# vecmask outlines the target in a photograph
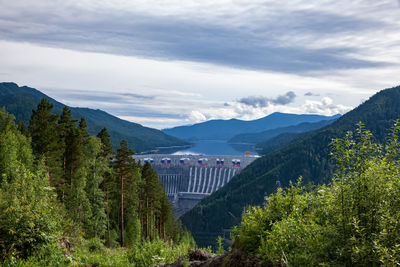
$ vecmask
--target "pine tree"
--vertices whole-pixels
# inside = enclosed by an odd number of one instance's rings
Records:
[[[113,189],[115,188],[115,180],[112,174],[112,170],[110,167],[103,175],[103,181],[101,187],[104,193],[105,197],[105,204],[107,232],[106,243],[109,247],[111,244],[111,221],[110,223],[111,217],[111,212],[115,202],[115,199],[112,198]],[[103,128],[97,135],[97,136],[101,142],[102,146],[101,155],[103,159],[107,161],[109,166],[111,167],[113,155],[111,142],[110,140],[110,136],[106,128]]]
[[[142,225],[145,225],[145,232],[144,234],[146,238],[154,239],[154,232],[155,228],[154,221],[154,217],[158,202],[158,193],[160,192],[160,188],[159,184],[160,184],[157,173],[152,169],[151,165],[148,161],[142,168],[142,177],[144,184],[143,192],[144,202],[145,221],[143,221]]]
[[[108,132],[106,128],[103,128],[97,135],[98,139],[99,137],[102,143],[103,157],[106,157],[112,154],[112,146],[110,138],[110,134]]]
[[[87,146],[89,141],[88,140],[90,136],[87,129],[87,125],[86,121],[84,117],[81,117],[81,119],[79,123],[79,127],[80,133],[83,139],[83,143],[85,147]]]
[[[17,128],[20,132],[21,133],[25,136],[28,137],[30,136],[29,130],[28,128],[22,121],[18,120],[17,124]]]
[[[121,246],[125,246],[124,233],[125,229],[124,228],[125,221],[124,212],[125,208],[124,205],[125,201],[124,198],[126,194],[124,186],[125,186],[125,181],[131,173],[134,162],[132,156],[134,152],[128,148],[126,140],[122,140],[120,144],[120,148],[117,149],[116,160],[116,168],[119,179],[120,197],[120,221],[121,241],[120,239]]]
[[[66,106],[64,106],[62,113],[58,122],[60,139],[61,137],[60,147],[63,147],[62,164],[63,173],[61,185],[59,189],[60,193],[61,200],[64,201],[65,195],[70,187],[69,176],[67,169],[67,158],[68,156],[66,146],[67,140],[71,137],[76,121],[71,118],[71,110]]]
[[[36,108],[38,109],[32,111],[29,128],[32,140],[32,148],[37,158],[44,156],[46,167],[49,173],[50,184],[53,186],[57,186],[60,182],[62,174],[62,155],[63,151],[61,146],[60,138],[58,134],[59,129],[57,123],[58,115],[52,114],[53,105],[47,99],[43,98]]]

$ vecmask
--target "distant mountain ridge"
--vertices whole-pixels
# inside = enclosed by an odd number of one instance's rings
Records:
[[[131,148],[136,152],[146,151],[155,149],[159,147],[188,146],[189,143],[172,136],[166,134],[158,130],[142,126],[142,125],[120,119],[101,110],[97,109],[70,107],[72,113],[72,117],[76,119],[85,118],[88,126],[89,134],[96,135],[102,128],[106,127],[111,135],[111,141],[114,147],[119,146],[120,140],[125,139]],[[53,113],[61,113],[62,109],[65,105],[46,95],[36,89],[25,86],[20,87],[16,84],[11,82],[4,82],[0,84],[0,107],[5,107],[8,112],[13,114],[16,118],[28,125],[31,115],[32,110],[35,109],[42,98],[47,98],[54,106]]]
[[[241,214],[246,206],[263,204],[264,197],[276,191],[278,186],[287,187],[291,181],[295,181],[302,175],[304,184],[312,183],[319,184],[329,182],[334,170],[334,164],[329,155],[331,150],[330,145],[332,138],[342,138],[347,131],[355,129],[357,123],[361,121],[374,135],[377,140],[381,142],[386,138],[395,120],[400,119],[400,86],[381,91],[359,106],[341,117],[331,124],[315,131],[300,135],[282,148],[275,150],[258,159],[248,166],[238,175],[232,178],[230,182],[222,188],[203,200],[192,209],[181,217],[183,225],[191,231],[198,245],[203,246],[214,244],[217,237],[223,234],[224,229],[229,229],[240,222]],[[285,137],[291,139],[290,135]]]
[[[336,118],[341,115],[328,116],[305,114],[291,114],[275,112],[265,117],[255,120],[247,121],[235,119],[225,120],[212,120],[188,126],[180,126],[161,130],[165,133],[186,140],[220,140],[227,141],[236,135],[244,133],[254,133],[277,128],[289,126],[305,122],[317,122],[323,120],[328,120]]]
[[[305,122],[285,127],[282,127],[255,133],[245,133],[236,135],[229,140],[228,143],[238,143],[257,144],[257,148],[259,143],[265,142],[270,139],[284,133],[301,133],[309,131],[318,129],[327,125],[331,123],[338,118],[335,118],[341,116],[336,114],[334,119],[327,120],[323,120],[316,122]]]

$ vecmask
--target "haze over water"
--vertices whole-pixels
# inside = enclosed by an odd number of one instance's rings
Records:
[[[254,147],[250,145],[235,145],[229,144],[225,141],[215,140],[202,140],[196,142],[193,147],[175,152],[174,155],[185,154],[193,154],[216,155],[245,155],[245,152],[248,151],[252,152],[252,155],[257,155],[257,152],[255,152]]]

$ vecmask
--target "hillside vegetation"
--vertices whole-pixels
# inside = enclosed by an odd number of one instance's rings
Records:
[[[79,119],[83,117],[86,120],[89,133],[93,135],[97,134],[103,127],[107,128],[111,136],[111,142],[114,147],[118,146],[121,140],[126,140],[131,148],[138,152],[153,150],[159,147],[188,146],[188,143],[177,138],[166,134],[158,130],[142,126],[143,125],[122,120],[103,111],[86,108],[82,108],[70,107],[72,117]],[[27,125],[29,122],[32,111],[40,102],[43,97],[53,104],[53,114],[60,113],[65,105],[51,98],[37,90],[26,86],[19,87],[16,83],[0,83],[0,108],[5,107],[7,111],[15,116],[17,121],[20,121]]]
[[[52,114],[53,105],[43,98],[31,115],[28,128],[22,123],[15,125],[14,116],[7,113],[3,108],[0,112],[0,266],[62,266],[66,265],[81,266],[88,264],[95,266],[150,266],[169,261],[185,253],[194,243],[190,235],[176,220],[167,196],[158,176],[149,163],[143,165],[132,158],[133,151],[129,149],[126,141],[122,140],[114,155],[108,131],[105,127],[94,137],[88,133],[85,119],[81,119],[78,124],[71,116],[71,109],[64,107],[61,114]]]
[[[244,212],[241,225],[234,229],[235,250],[244,251],[251,256],[255,256],[262,261],[264,265],[279,266],[398,266],[400,262],[400,201],[398,197],[400,193],[400,144],[399,139],[400,125],[398,121],[390,132],[388,140],[385,146],[374,143],[372,134],[360,123],[354,133],[348,132],[344,138],[333,140],[331,144],[337,171],[331,176],[332,183],[316,186],[304,186],[302,178],[285,189],[279,188],[277,192],[265,198],[265,204],[261,206],[248,207]]]
[[[284,189],[290,185],[290,181],[294,181],[301,175],[305,184],[312,183],[317,184],[330,183],[335,167],[329,155],[330,151],[329,144],[333,138],[343,137],[348,130],[353,130],[357,122],[363,122],[374,135],[378,142],[383,142],[388,134],[388,130],[396,119],[400,118],[400,86],[389,89],[383,90],[355,109],[344,115],[333,123],[316,131],[305,134],[290,143],[285,147],[275,151],[255,161],[236,176],[225,186],[210,196],[204,199],[191,210],[181,217],[182,222],[192,233],[197,243],[201,246],[211,245],[218,235],[222,235],[223,229],[229,229],[233,226],[240,223],[242,211],[247,205],[262,205],[264,197],[276,191],[280,184]]]
[[[245,133],[236,135],[227,142],[231,143],[241,143],[254,144],[257,148],[261,147],[259,144],[265,142],[270,139],[285,133],[302,133],[318,129],[323,127],[333,122],[334,120],[322,120],[317,122],[311,123],[309,122],[305,122],[290,126],[277,128],[265,131],[253,133]]]

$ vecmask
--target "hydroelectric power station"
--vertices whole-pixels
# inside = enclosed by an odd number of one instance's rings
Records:
[[[173,206],[174,212],[178,218],[188,210],[195,206],[201,199],[217,190],[229,182],[233,176],[237,174],[244,168],[257,158],[249,156],[224,156],[184,155],[150,154],[148,155],[135,155],[133,156],[136,161],[141,161],[141,163],[150,162],[153,168],[157,171],[160,180],[163,184],[168,197]]]

